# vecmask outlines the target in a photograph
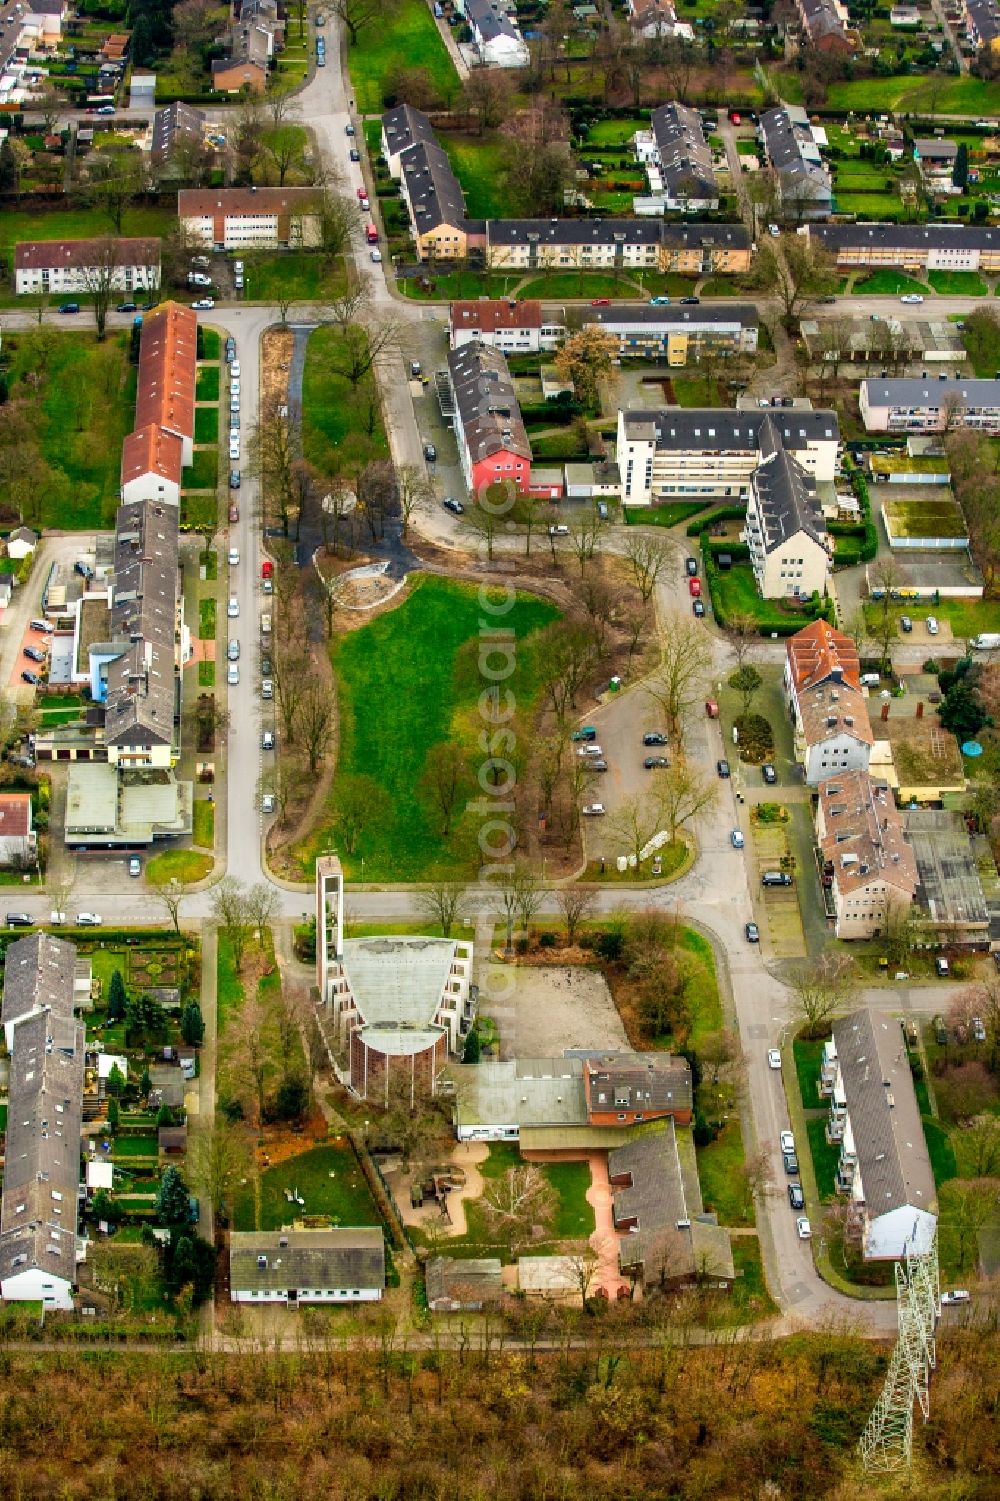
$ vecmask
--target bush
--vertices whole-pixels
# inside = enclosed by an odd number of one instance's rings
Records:
[[[557,937],[555,933],[546,931],[540,934],[538,939],[539,947],[544,948],[555,948],[557,941]]]
[[[595,935],[594,949],[606,962],[616,962],[621,959],[624,949],[624,935],[616,931],[603,931]]]
[[[727,520],[743,520],[746,515],[746,505],[723,506],[713,510],[706,515],[696,519],[689,523],[686,529],[686,535],[693,537],[699,536],[717,522]]]

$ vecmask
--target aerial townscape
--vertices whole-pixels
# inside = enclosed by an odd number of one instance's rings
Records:
[[[0,13],[0,885],[0,1501],[997,1501],[1000,1483],[1000,3],[675,0],[5,0]]]

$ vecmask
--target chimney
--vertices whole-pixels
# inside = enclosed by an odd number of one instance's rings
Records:
[[[881,710],[880,712],[882,721],[888,721],[890,710],[890,704],[888,701],[884,701],[881,706]]]
[[[918,719],[922,719],[924,710],[924,703],[922,700],[917,702],[915,716]]]

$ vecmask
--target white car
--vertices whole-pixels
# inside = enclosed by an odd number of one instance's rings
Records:
[[[971,1295],[969,1291],[964,1289],[956,1289],[951,1291],[946,1292],[941,1295],[941,1303],[944,1307],[971,1302]]]
[[[783,1153],[795,1153],[795,1145],[793,1133],[789,1130],[781,1131],[779,1138],[780,1148]]]
[[[782,1066],[781,1054],[779,1049],[773,1048],[768,1050],[768,1063],[770,1068],[774,1070],[780,1070]]]
[[[232,663],[228,666],[227,677],[227,682],[228,686],[238,686],[240,679],[240,673],[238,664]]]
[[[276,803],[274,794],[264,793],[261,798],[261,811],[265,814],[272,814],[275,810]]]
[[[776,238],[780,237],[780,227],[776,224],[773,223],[768,225],[768,231],[769,235]]]
[[[582,809],[582,815],[590,817],[601,816],[605,815],[606,809],[602,803],[595,803],[586,805]]]
[[[231,381],[230,391],[231,395],[238,397],[241,393],[241,383],[239,378],[235,377]]]
[[[238,547],[230,547],[228,551],[228,562],[230,566],[237,566],[240,561],[240,553]]]
[[[67,917],[65,911],[52,911],[50,914],[50,924],[56,926],[66,925]]]
[[[921,294],[912,293],[901,296],[900,300],[902,304],[911,305],[918,305],[924,303],[924,298]]]
[[[232,462],[240,459],[240,447],[238,438],[231,437],[229,443],[229,457]]]
[[[562,524],[551,525],[548,530],[550,536],[558,536],[569,535],[569,529],[568,525]]]
[[[743,849],[745,845],[745,840],[742,831],[736,829],[731,831],[731,842],[734,849]]]
[[[102,923],[102,917],[96,913],[90,912],[78,912],[76,919],[77,926],[100,926]]]
[[[239,359],[234,359],[230,365],[230,374],[232,379],[238,384],[241,373],[241,367]]]
[[[191,305],[194,310],[211,310],[215,307],[214,299],[210,298],[202,298],[193,302]]]
[[[812,1235],[810,1220],[806,1216],[801,1216],[796,1218],[796,1224],[798,1236],[801,1240],[806,1240],[810,1239]]]
[[[382,259],[382,255],[379,249],[376,248],[371,250],[370,255],[371,261],[374,263],[381,263]]]
[[[240,613],[239,602],[235,596],[231,596],[228,601],[227,612],[228,618],[238,618]]]
[[[926,628],[929,635],[936,636],[939,632],[939,621],[933,616],[926,617]]]
[[[599,743],[593,742],[578,748],[577,755],[582,758],[602,758],[604,753]]]

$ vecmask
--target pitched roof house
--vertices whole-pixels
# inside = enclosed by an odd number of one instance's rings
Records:
[[[126,436],[122,449],[120,494],[124,503],[157,499],[179,508],[182,477],[184,447],[182,436],[155,423],[149,423]]]
[[[506,360],[500,351],[483,345],[467,345],[447,354],[448,377],[455,405],[455,429],[463,473],[469,490],[476,496],[492,483],[510,482],[524,495],[530,487],[531,448]]]
[[[889,786],[873,781],[866,771],[854,770],[831,777],[819,784],[816,818],[817,838],[831,882],[830,888],[836,914],[835,935],[841,939],[869,939],[883,933],[892,913],[908,910],[918,886],[916,857],[905,835],[902,817]]]
[[[197,352],[197,314],[190,308],[168,300],[145,314],[141,332],[134,431],[138,432],[151,425],[156,425],[182,439],[183,465],[193,464],[194,420]]]
[[[874,741],[866,701],[860,685],[860,666],[857,649],[852,639],[820,619],[797,633],[787,641],[784,688],[793,722],[796,759],[804,766],[806,783],[814,787],[832,775],[856,770],[867,771]]]
[[[30,792],[20,793],[0,793],[0,866],[21,868],[34,860],[37,846],[37,836],[32,824],[32,805]]]
[[[728,1233],[717,1225],[712,1217],[689,1216],[673,1121],[669,1118],[662,1129],[647,1131],[633,1141],[608,1153],[608,1174],[613,1193],[613,1221],[616,1230],[625,1232],[619,1241],[619,1267],[622,1273],[642,1281],[645,1286],[680,1286],[699,1281],[726,1288],[736,1277]]]
[[[328,1303],[380,1301],[385,1285],[385,1252],[383,1230],[379,1227],[343,1227],[331,1229],[295,1229],[267,1232],[232,1232],[229,1241],[231,1301],[242,1303]]]
[[[824,1053],[825,1092],[832,1088],[828,1139],[841,1145],[837,1187],[851,1196],[852,1230],[859,1235],[865,1260],[895,1260],[928,1250],[936,1230],[937,1195],[906,1048],[898,1019],[866,1008],[835,1021],[832,1039]]]
[[[794,455],[787,450],[772,416],[768,413],[757,434],[761,460],[752,475],[747,513],[747,539],[757,588],[763,598],[809,597],[814,593],[825,596],[830,562],[828,536],[814,481]]]
[[[425,1268],[425,1287],[428,1307],[433,1312],[480,1311],[486,1304],[498,1302],[503,1294],[502,1269],[499,1258],[461,1259],[445,1256],[437,1256],[429,1259]]]

